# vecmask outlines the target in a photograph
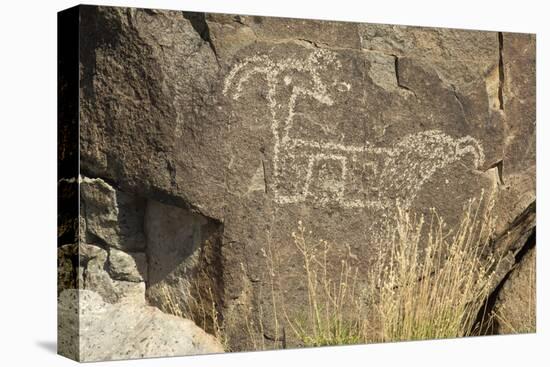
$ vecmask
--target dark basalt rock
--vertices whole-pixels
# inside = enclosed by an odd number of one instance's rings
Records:
[[[304,285],[289,273],[302,267],[290,237],[299,220],[317,237],[333,245],[336,254],[352,251],[361,270],[368,268],[383,237],[381,229],[393,220],[397,204],[420,215],[435,207],[451,226],[456,225],[465,203],[484,192],[496,195],[497,232],[504,235],[519,218],[530,218],[514,238],[514,231],[499,243],[502,253],[520,251],[526,233],[534,232],[535,169],[535,35],[208,14],[204,17],[182,12],[85,6],[81,8],[80,99],[80,174],[100,178],[122,192],[148,200],[149,209],[169,205],[185,211],[175,217],[187,218],[183,236],[192,236],[200,228],[219,234],[215,247],[216,269],[214,282],[223,318],[237,325],[230,339],[233,349],[246,349],[242,335],[245,319],[257,317],[258,304],[268,304],[270,275],[266,272],[265,248],[275,249],[284,270],[282,282],[288,289],[289,309],[305,303]],[[115,241],[114,247],[125,250],[117,234],[104,231],[105,239]],[[265,322],[265,335],[273,333],[273,325]],[[147,244],[134,242],[139,250],[147,249]],[[175,284],[169,273],[164,283]]]

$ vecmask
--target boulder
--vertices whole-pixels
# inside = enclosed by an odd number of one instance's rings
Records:
[[[141,282],[147,280],[147,261],[145,253],[128,253],[112,247],[109,251],[109,270],[113,279],[124,280],[132,282]]]
[[[87,290],[66,290],[61,293],[58,303],[59,321],[59,352],[82,362],[188,355],[223,352],[223,347],[214,337],[206,333],[191,321],[161,312],[159,309],[132,301],[119,303],[114,305],[103,301],[100,295],[95,292]],[[75,343],[75,335],[79,336]]]

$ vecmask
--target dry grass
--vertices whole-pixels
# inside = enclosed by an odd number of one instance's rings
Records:
[[[177,302],[175,297],[174,297],[172,289],[164,285],[161,286],[162,296],[161,295],[163,305],[164,305],[169,313],[178,317],[183,318],[185,313],[181,305]]]
[[[387,231],[388,242],[380,243],[379,258],[374,268],[363,274],[359,273],[348,246],[348,254],[340,259],[339,271],[329,271],[329,262],[334,262],[331,246],[324,240],[311,240],[312,234],[299,221],[297,232],[293,233],[294,246],[303,263],[303,281],[307,286],[307,304],[302,311],[289,310],[280,280],[281,271],[276,257],[270,249],[265,253],[271,278],[272,304],[276,331],[282,323],[304,346],[317,346],[458,337],[471,335],[479,311],[483,308],[492,283],[493,271],[497,261],[491,254],[490,242],[495,230],[492,215],[492,201],[486,202],[482,199],[470,201],[464,212],[457,228],[449,228],[433,209],[428,223],[421,217],[416,217],[401,209],[397,209],[396,224]],[[369,279],[359,285],[359,279]]]
[[[476,316],[484,307],[498,261],[492,256],[491,241],[494,235],[493,204],[491,200],[483,200],[483,194],[480,200],[472,200],[465,208],[461,219],[455,228],[449,228],[443,219],[433,209],[427,222],[424,217],[417,217],[402,209],[397,209],[396,221],[386,234],[387,241],[380,243],[379,257],[371,269],[361,272],[355,263],[356,259],[348,247],[347,254],[339,258],[339,266],[335,269],[335,247],[323,240],[313,240],[314,235],[299,221],[297,231],[292,234],[294,247],[303,264],[301,274],[292,274],[306,286],[307,302],[301,310],[290,308],[282,275],[283,271],[277,251],[273,251],[270,242],[263,251],[267,269],[270,304],[269,320],[264,320],[267,314],[259,303],[253,320],[246,311],[242,315],[251,348],[255,350],[266,349],[264,325],[273,324],[274,341],[283,341],[282,347],[286,347],[287,331],[302,346],[318,346],[458,337],[471,335],[476,328]],[[225,329],[232,326],[222,324],[212,297],[202,298],[199,290],[190,310],[183,310],[172,301],[168,291],[165,296],[167,304],[172,304],[174,314],[193,319],[198,325],[211,332],[229,349]]]
[[[423,236],[424,218],[417,218],[399,209],[396,230],[392,233],[389,263],[379,262],[380,266],[371,277],[372,281],[366,295],[374,299],[371,316],[377,331],[372,341],[393,341],[459,337],[471,335],[476,328],[475,322],[479,312],[484,306],[493,281],[493,273],[497,260],[491,254],[490,244],[494,233],[494,222],[492,218],[492,201],[484,208],[484,200],[472,201],[466,207],[459,225],[454,229],[448,229],[444,221],[433,210],[427,230],[427,235]]]
[[[322,240],[314,244],[306,237],[312,233],[306,233],[305,227],[299,221],[298,231],[293,233],[294,245],[303,260],[304,277],[307,285],[308,302],[306,311],[299,316],[292,317],[284,302],[282,302],[284,319],[291,330],[306,346],[316,346],[354,344],[363,342],[365,320],[362,316],[362,305],[357,289],[358,268],[351,265],[351,252],[348,246],[348,256],[341,260],[339,270],[336,274],[331,274],[329,263],[331,253],[329,244]]]
[[[163,304],[169,313],[182,318],[186,318],[192,320],[195,324],[213,335],[222,345],[225,351],[229,351],[228,341],[223,326],[220,315],[217,309],[212,290],[210,287],[205,287],[196,280],[193,284],[193,291],[192,293],[194,297],[190,297],[188,303],[184,305],[176,301],[172,288],[165,286],[161,286]]]
[[[159,297],[163,310],[181,318],[186,318],[192,320],[198,326],[215,337],[222,345],[226,351],[229,351],[229,345],[227,335],[224,329],[224,322],[219,312],[220,308],[220,292],[215,281],[217,274],[212,273],[212,270],[217,271],[220,269],[214,269],[209,264],[217,264],[214,253],[213,241],[216,238],[210,238],[205,240],[201,247],[201,251],[197,259],[196,270],[189,280],[186,279],[178,285],[169,285],[165,283],[161,284],[159,288]]]

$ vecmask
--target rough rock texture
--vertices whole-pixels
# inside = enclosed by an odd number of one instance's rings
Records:
[[[85,177],[80,182],[81,203],[81,217],[85,218],[86,234],[97,242],[128,251],[143,251],[145,247],[145,241],[141,218],[143,218],[144,202],[138,198],[115,189],[101,179],[91,179]]]
[[[139,300],[144,300],[147,282],[147,297],[150,303],[167,312],[174,312],[166,293],[178,304],[185,305],[195,290],[193,285],[199,280],[220,298],[217,281],[222,277],[214,275],[214,266],[204,266],[206,261],[216,263],[215,255],[208,249],[219,244],[221,232],[219,223],[186,209],[142,198],[117,189],[101,179],[82,176],[80,180],[80,245],[68,244],[58,248],[59,294],[62,290],[77,288],[92,290],[101,295],[106,302],[114,303],[131,296]]]
[[[503,284],[498,293],[494,307],[496,327],[494,331],[499,334],[516,333],[532,333],[536,331],[536,252],[534,248],[526,253],[519,264],[510,274],[508,278]]]
[[[82,37],[81,110],[81,137],[81,168],[90,177],[109,178],[123,190],[160,200],[170,198],[181,205],[188,202],[204,208],[205,214],[215,217],[221,216],[223,203],[223,178],[220,174],[223,170],[225,159],[221,159],[219,149],[211,149],[226,124],[208,115],[216,92],[215,77],[218,67],[214,53],[181,12],[113,8],[83,7],[81,13],[81,29],[87,37]],[[207,170],[203,169],[203,160],[208,160],[213,165]],[[131,126],[124,125],[119,121],[128,121]]]
[[[108,254],[107,250],[97,246],[88,244],[80,244],[80,260],[81,284],[80,288],[94,291],[101,295],[105,301],[114,303],[123,298],[133,296],[140,300],[144,300],[145,284],[137,267],[130,256],[122,252],[118,252],[120,255],[113,255],[113,248]],[[122,261],[116,260],[117,256],[122,257],[127,261],[127,267],[124,274],[117,270],[112,265],[114,259],[115,263]],[[143,262],[141,266],[144,267],[147,265]]]
[[[147,264],[146,255],[143,253],[127,253],[114,248],[111,248],[109,252],[109,269],[115,279],[137,282],[145,281],[147,277]]]
[[[256,318],[262,308],[264,336],[274,335],[269,309],[270,276],[266,270],[265,249],[276,251],[283,270],[281,282],[288,290],[289,307],[299,307],[307,300],[303,283],[292,273],[302,265],[290,238],[299,220],[317,237],[333,244],[334,259],[351,250],[360,268],[367,270],[382,239],[381,227],[393,223],[396,205],[419,214],[428,214],[432,206],[454,227],[468,199],[480,197],[481,191],[495,194],[498,237],[495,246],[511,260],[498,274],[506,275],[535,225],[535,35],[221,15],[192,14],[183,12],[83,6],[81,10],[80,141],[81,175],[100,178],[82,182],[86,232],[86,241],[107,250],[114,248],[129,253],[146,252],[148,267],[148,298],[162,304],[154,285],[165,284],[185,294],[197,251],[208,247],[205,266],[215,292],[223,319],[236,326],[229,336],[233,349],[247,349],[244,320]]]
[[[78,264],[78,245],[68,245],[58,246],[58,255],[57,272],[58,278],[57,282],[58,286],[58,294],[65,289],[78,288],[77,274]]]
[[[142,301],[145,296],[145,283],[148,274],[145,250],[145,235],[143,229],[143,222],[145,211],[145,201],[139,197],[116,189],[101,179],[91,179],[84,176],[74,181],[80,184],[80,210],[78,224],[78,244],[68,244],[58,247],[58,294],[65,289],[81,288],[95,291],[102,296],[105,301],[113,303],[130,296]]]
[[[216,353],[223,352],[223,348],[214,337],[206,333],[191,321],[164,313],[154,307],[132,300],[125,300],[115,305],[104,302],[99,294],[86,290],[64,290],[60,296],[58,306],[59,318],[66,325],[61,325],[58,347],[61,353],[84,362],[124,359]],[[75,335],[79,335],[77,344],[72,339]],[[79,305],[78,311],[75,306]]]
[[[144,220],[147,234],[147,251],[149,271],[149,278],[147,296],[149,302],[166,311],[171,311],[166,299],[167,291],[174,302],[185,307],[196,288],[196,283],[201,279],[203,286],[215,288],[216,279],[202,279],[199,270],[207,271],[205,261],[205,252],[200,250],[209,245],[219,242],[219,225],[198,214],[190,212],[189,210],[167,205],[149,200]]]
[[[121,191],[103,180],[82,176],[77,180],[80,184],[80,196],[79,245],[68,244],[58,247],[59,352],[68,357],[82,361],[92,361],[223,352],[222,346],[210,335],[182,316],[195,316],[185,308],[192,293],[191,284],[202,274],[201,282],[218,292],[215,282],[210,280],[208,267],[202,266],[199,274],[198,267],[207,259],[205,241],[219,241],[219,227],[207,219],[186,209],[163,204]],[[176,313],[176,317],[162,311]],[[80,293],[80,301],[75,297]]]

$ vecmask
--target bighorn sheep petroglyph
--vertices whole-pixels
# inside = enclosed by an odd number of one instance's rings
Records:
[[[482,166],[484,159],[483,148],[476,139],[470,136],[455,138],[437,130],[429,130],[405,136],[391,147],[376,146],[368,142],[360,146],[334,141],[318,141],[293,134],[296,102],[301,98],[310,98],[325,106],[332,106],[335,102],[320,74],[329,67],[341,69],[341,64],[334,53],[324,50],[316,50],[306,58],[300,59],[288,58],[277,62],[264,55],[250,57],[235,65],[226,77],[223,93],[238,101],[246,91],[244,85],[256,76],[265,78],[267,85],[267,101],[270,112],[270,126],[274,141],[272,159],[274,200],[282,205],[310,201],[323,205],[335,204],[347,208],[363,208],[386,209],[398,199],[404,206],[409,206],[424,184],[437,171],[454,162],[469,158],[475,167]],[[342,82],[335,82],[329,86],[341,92],[349,91],[352,85]],[[288,100],[279,101],[281,87],[292,90],[287,95]]]

